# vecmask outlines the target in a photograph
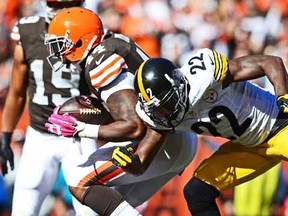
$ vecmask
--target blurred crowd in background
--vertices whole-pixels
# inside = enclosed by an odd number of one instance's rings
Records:
[[[127,35],[135,41],[152,57],[162,56],[171,60],[180,65],[189,53],[196,49],[206,47],[214,49],[226,55],[228,59],[253,54],[264,54],[281,56],[287,69],[288,67],[288,0],[153,0],[86,0],[85,6],[98,14],[102,20],[105,28]],[[246,184],[224,193],[218,201],[224,215],[252,216],[277,215],[288,215],[288,201],[287,197],[288,177],[288,165],[284,163],[272,169],[266,174]],[[213,152],[224,140],[199,135],[199,145],[197,154],[193,162],[181,176],[175,178],[142,207],[144,216],[168,215],[183,216],[189,215],[182,193],[183,184],[188,181],[199,162]],[[44,6],[42,0],[0,0],[0,111],[3,106],[9,84],[12,64],[13,60],[10,39],[10,32],[15,22],[21,17],[31,15],[45,15]],[[55,191],[47,201],[43,208],[43,215],[73,215],[71,208],[71,198],[65,186],[65,182],[59,174],[59,180],[55,186]],[[7,175],[4,179],[0,176],[0,215],[8,215],[11,202],[13,180],[17,171],[17,165],[16,170]],[[14,148],[17,160],[21,159],[21,145],[25,136],[25,127],[29,119],[24,115],[14,135]],[[257,84],[272,91],[273,89],[267,79],[252,80]]]

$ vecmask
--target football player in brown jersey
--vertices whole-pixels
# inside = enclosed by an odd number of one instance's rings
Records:
[[[142,62],[148,59],[148,56],[129,38],[123,35],[110,32],[104,33],[102,23],[98,16],[91,11],[81,8],[71,8],[62,11],[55,16],[49,26],[48,33],[45,38],[45,42],[49,49],[50,54],[47,58],[56,74],[66,62],[71,62],[71,67],[76,68],[80,68],[84,71],[86,79],[92,93],[102,99],[115,121],[106,125],[95,125],[82,122],[66,114],[61,115],[56,111],[49,117],[49,121],[46,125],[47,129],[52,132],[63,136],[70,137],[91,138],[99,140],[111,142],[134,141],[139,141],[143,136],[146,130],[146,127],[136,113],[135,108],[137,98],[134,91],[133,81],[135,72]],[[171,151],[178,152],[178,156],[168,153],[165,157],[167,162],[156,163],[155,168],[152,172],[148,173],[155,182],[146,187],[140,181],[137,187],[138,194],[134,193],[133,188],[127,185],[126,189],[123,194],[128,191],[128,198],[134,201],[133,206],[144,198],[148,198],[177,173],[175,172],[173,176],[167,176],[166,169],[161,169],[163,164],[166,165],[170,162],[181,163],[177,158],[179,156],[186,166],[194,158],[183,152],[194,152],[183,138],[192,138],[196,145],[196,140],[194,135],[188,136],[182,135],[176,139],[178,145],[175,149],[175,140],[170,143],[172,147]],[[87,188],[81,187],[70,187],[73,194],[85,204],[89,206],[94,210],[102,214],[112,207],[113,215],[121,215],[122,208],[115,213],[113,209],[117,203],[121,203],[121,198],[107,187],[100,187],[96,184]],[[139,152],[140,158],[144,164],[149,164],[154,156],[158,153],[160,148],[154,151],[150,156],[145,153],[150,148],[147,144],[147,150],[143,149]],[[130,154],[130,148],[126,146],[116,147],[112,158],[126,158],[125,154]],[[62,65],[57,65],[53,63],[56,56],[62,60]],[[115,164],[125,162],[120,159],[112,160]],[[110,203],[112,198],[116,198],[117,202]],[[161,148],[162,154],[166,151]],[[79,185],[88,185],[80,183]],[[88,179],[84,179],[88,183]],[[96,180],[92,178],[91,181]]]
[[[3,174],[5,175],[8,171],[7,166],[9,161],[11,170],[14,170],[14,161],[13,152],[10,145],[12,134],[23,111],[27,100],[28,100],[30,123],[27,129],[26,138],[19,167],[17,171],[13,196],[12,215],[19,215],[26,216],[39,215],[39,211],[44,199],[52,190],[55,182],[58,175],[60,164],[62,164],[64,174],[66,178],[70,161],[68,156],[71,146],[77,147],[71,138],[59,137],[54,134],[48,132],[44,126],[45,121],[56,106],[62,103],[71,97],[81,94],[87,93],[87,87],[83,85],[82,78],[79,74],[71,74],[69,68],[63,67],[57,74],[53,73],[46,59],[48,53],[47,48],[44,44],[44,36],[47,31],[49,23],[57,11],[64,8],[76,6],[81,6],[83,0],[72,0],[68,1],[60,0],[45,0],[46,17],[34,16],[24,17],[20,19],[13,29],[11,34],[12,40],[15,45],[14,52],[14,59],[12,71],[12,78],[2,117],[2,144],[0,150],[0,160]],[[95,213],[74,199],[73,201],[76,212],[80,215],[94,215]]]

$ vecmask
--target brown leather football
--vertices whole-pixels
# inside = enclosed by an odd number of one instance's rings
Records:
[[[68,113],[72,116],[76,118],[78,120],[86,123],[93,124],[104,125],[113,122],[113,119],[111,115],[108,110],[104,107],[102,102],[100,99],[90,96],[85,95],[82,95],[71,98],[62,104],[59,111],[57,111],[61,114]]]

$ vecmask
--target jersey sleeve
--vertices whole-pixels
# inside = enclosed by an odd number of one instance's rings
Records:
[[[214,50],[209,49],[205,47],[204,49],[200,49],[192,53],[192,54],[180,69],[185,76],[188,80],[190,88],[189,98],[192,104],[193,105],[199,101],[207,89],[211,88],[215,85],[218,85],[225,77],[227,73],[228,69],[228,62],[226,58],[221,54]]]
[[[115,53],[106,52],[102,52],[96,55],[93,55],[88,59],[89,63],[89,75],[91,82],[92,86],[96,89],[107,86],[109,84],[117,78],[123,70],[127,70],[127,65],[123,57]]]
[[[215,66],[214,67],[214,69],[213,76],[214,74],[214,79],[216,82],[223,81],[224,78],[226,77],[228,68],[228,61],[224,55],[214,50],[210,50],[208,54],[210,59],[211,56],[211,61],[215,63],[211,65]]]
[[[20,23],[16,22],[12,29],[11,34],[10,32],[10,37],[12,41],[19,43],[21,38],[19,31],[19,24]]]
[[[36,33],[43,33],[38,31],[42,31],[42,28],[37,28],[42,25],[42,22],[45,22],[45,18],[44,17],[36,16],[25,16],[27,17],[23,17],[17,21],[13,27],[11,32],[10,34],[10,38],[14,41],[18,43],[22,43],[23,35],[24,34],[25,36],[23,37],[28,37],[31,36],[32,38],[34,37],[30,35],[32,35]],[[40,23],[38,24],[36,26],[36,23]]]
[[[221,82],[226,77],[228,69],[228,61],[224,55],[214,50],[209,49],[207,48],[203,48],[205,49],[200,49],[194,52],[184,66],[186,71],[190,74],[194,76],[197,76],[197,79],[199,79],[198,75],[199,76],[205,80],[210,80],[210,82]]]
[[[113,83],[110,84],[109,87],[105,88],[105,87],[101,89],[100,98],[105,102],[107,102],[108,98],[114,93],[121,90],[125,90],[130,89],[134,90],[134,75],[129,72],[125,72],[120,74]]]

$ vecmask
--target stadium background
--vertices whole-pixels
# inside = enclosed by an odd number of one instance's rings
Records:
[[[270,54],[282,57],[287,68],[288,64],[288,0],[153,0],[86,0],[87,7],[98,13],[106,27],[116,32],[122,33],[132,38],[152,57],[162,56],[170,59],[180,65],[191,51],[206,46],[225,54],[229,59],[249,54]],[[287,163],[283,163],[257,179],[223,193],[218,201],[223,216],[252,216],[273,215],[280,216],[288,215],[288,201],[287,197],[288,169]],[[190,216],[182,192],[183,187],[190,178],[195,168],[202,160],[210,155],[225,140],[211,137],[199,136],[198,151],[193,161],[181,175],[176,177],[166,185],[146,203],[141,207],[144,216]],[[0,0],[0,113],[3,106],[9,84],[12,60],[11,45],[9,39],[9,34],[13,25],[18,18],[26,15],[43,14],[43,7],[39,0]],[[51,196],[47,198],[42,210],[43,215],[59,216],[72,215],[70,204],[71,200],[64,181],[59,174],[59,179]],[[0,176],[0,215],[10,215],[12,188],[17,169],[16,165],[16,170],[8,174],[4,179]],[[17,162],[21,156],[21,150],[27,124],[29,120],[26,110],[14,133],[13,146]],[[261,86],[273,91],[266,79],[252,80]]]

